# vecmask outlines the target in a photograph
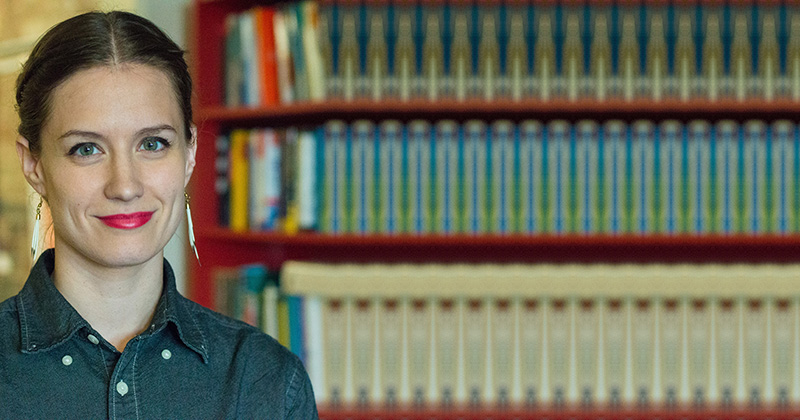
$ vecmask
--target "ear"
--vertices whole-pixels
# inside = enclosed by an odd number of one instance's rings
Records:
[[[30,149],[29,141],[25,138],[21,136],[17,138],[16,148],[22,169],[24,175],[27,181],[37,193],[44,197],[46,196],[44,177],[44,173],[42,169],[40,157],[35,155]]]
[[[184,187],[188,184],[196,164],[197,138],[197,127],[193,124],[190,129],[191,133],[191,144],[187,146],[186,153],[185,183]]]

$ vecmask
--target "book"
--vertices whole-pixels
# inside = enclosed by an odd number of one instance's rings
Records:
[[[280,103],[276,54],[274,19],[275,11],[274,7],[268,6],[260,6],[253,9],[255,32],[255,39],[258,44],[256,62],[260,70],[259,74],[261,78],[259,84],[261,90],[259,103],[263,106],[276,105]]]
[[[256,129],[250,131],[249,144],[248,180],[249,196],[249,226],[251,230],[276,230],[278,227],[280,207],[282,178],[281,169],[281,145],[277,131],[270,129]]]
[[[261,53],[259,50],[260,46],[256,41],[256,28],[255,17],[252,9],[240,14],[238,27],[240,34],[240,51],[242,63],[243,79],[244,86],[242,90],[242,101],[241,105],[256,107],[261,105],[261,95],[262,67],[259,62],[259,58]]]
[[[221,133],[216,137],[215,144],[215,169],[216,173],[215,182],[215,192],[217,196],[218,204],[217,223],[221,226],[228,226],[230,219],[230,163],[229,159],[230,149],[230,138],[228,133]]]
[[[302,130],[298,133],[297,146],[297,168],[296,181],[298,216],[298,229],[305,231],[317,230],[319,221],[319,188],[317,184],[321,179],[318,173],[319,166],[325,162],[319,159],[319,151],[322,134],[317,130]]]
[[[301,26],[299,28],[302,48],[303,60],[306,66],[308,93],[308,98],[313,102],[318,102],[326,99],[326,76],[325,61],[323,57],[321,49],[320,24],[320,15],[318,2],[310,0],[303,0],[298,5],[299,9]]]
[[[225,17],[225,67],[224,72],[225,82],[225,105],[229,107],[235,107],[243,104],[244,73],[241,46],[241,33],[239,28],[240,22],[239,14],[231,13]]]
[[[286,13],[284,9],[277,9],[273,17],[273,22],[275,49],[276,63],[277,85],[279,89],[280,102],[284,104],[293,103],[296,99],[296,95],[294,86],[295,82],[295,78],[292,61],[290,37]]]
[[[248,197],[249,187],[248,183],[249,173],[249,158],[248,154],[250,134],[248,130],[242,129],[236,129],[230,132],[230,206],[230,221],[228,225],[231,230],[240,232],[248,230]]]

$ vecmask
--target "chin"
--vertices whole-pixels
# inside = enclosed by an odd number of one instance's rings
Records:
[[[100,265],[111,268],[114,267],[131,267],[147,263],[153,259],[161,256],[161,249],[136,250],[129,247],[123,247],[117,250],[105,249],[98,252],[91,259]]]

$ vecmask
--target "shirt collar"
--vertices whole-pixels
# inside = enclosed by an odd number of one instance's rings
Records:
[[[21,339],[21,349],[24,354],[50,350],[64,342],[82,328],[91,330],[91,326],[78,313],[56,288],[52,279],[55,250],[49,249],[42,254],[32,269],[24,286],[17,297],[19,312]],[[200,355],[205,364],[208,360],[207,346],[204,335],[196,316],[189,307],[190,302],[179,294],[176,287],[175,277],[170,265],[165,259],[163,265],[164,287],[152,320],[152,331],[158,330],[170,323],[174,326],[178,336],[185,345]]]

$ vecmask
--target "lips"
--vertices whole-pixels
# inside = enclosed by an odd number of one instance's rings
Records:
[[[154,212],[135,212],[137,213],[123,214],[116,214],[102,217],[98,217],[103,223],[110,227],[120,229],[134,229],[142,226],[150,220]]]

